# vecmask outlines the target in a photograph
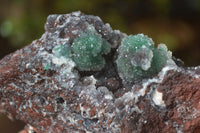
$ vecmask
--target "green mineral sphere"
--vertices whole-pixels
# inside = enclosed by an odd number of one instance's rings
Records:
[[[171,54],[168,50],[167,52],[167,47],[163,44],[159,45],[158,48],[155,48],[152,39],[145,35],[141,34],[136,34],[138,35],[131,35],[123,39],[117,51],[118,51],[118,56],[116,62],[118,70],[118,72],[121,78],[126,81],[134,81],[139,80],[145,78],[149,78],[154,75],[158,73],[166,64],[168,59],[171,59]]]
[[[106,54],[110,52],[111,47],[109,43],[100,36],[102,35],[95,33],[91,33],[91,32],[89,33],[84,33],[78,38],[74,39],[74,41],[72,45],[73,57],[73,59],[76,64],[77,68],[81,71],[97,71],[101,70],[104,66],[105,65],[105,61],[103,57],[101,56],[104,54]]]

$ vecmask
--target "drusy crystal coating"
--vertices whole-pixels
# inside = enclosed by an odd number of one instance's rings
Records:
[[[103,57],[101,56],[104,54],[108,54],[106,53],[110,52],[110,45],[106,40],[102,39],[101,35],[96,33],[93,30],[92,32],[90,31],[91,32],[81,34],[81,36],[80,37],[75,39],[72,45],[73,55],[73,59],[76,64],[78,69],[81,71],[96,71],[100,70],[104,67],[105,63],[105,61]]]
[[[157,49],[156,47],[155,49],[154,43],[151,38],[145,35],[141,34],[136,34],[138,35],[131,35],[127,37],[126,37],[122,40],[121,44],[118,49],[118,57],[116,61],[120,77],[124,80],[131,81],[139,80],[143,78],[148,78],[157,73],[165,66],[169,59],[172,63],[171,56],[171,52],[167,50],[167,48],[164,44],[160,44]]]

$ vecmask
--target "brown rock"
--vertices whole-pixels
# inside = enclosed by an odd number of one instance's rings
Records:
[[[125,133],[177,133],[183,132],[188,133],[200,133],[200,74],[199,76],[200,67],[188,68],[184,68],[176,66],[165,66],[160,73],[150,79],[145,79],[140,82],[133,84],[123,85],[117,73],[113,59],[106,57],[107,64],[103,70],[99,72],[80,72],[73,66],[73,62],[60,60],[53,52],[53,48],[62,44],[70,46],[74,39],[87,29],[89,26],[93,26],[98,33],[106,40],[112,44],[112,52],[109,56],[114,57],[115,52],[117,47],[120,43],[122,38],[127,35],[112,29],[108,24],[104,24],[99,17],[88,15],[78,12],[64,15],[52,15],[48,17],[45,27],[46,31],[40,39],[33,41],[30,45],[7,56],[0,61],[0,112],[8,114],[9,117],[24,121],[27,125],[21,133],[26,133],[29,131],[34,131],[39,133],[52,132],[63,132],[67,133],[74,132],[112,132],[116,133],[120,132]]]

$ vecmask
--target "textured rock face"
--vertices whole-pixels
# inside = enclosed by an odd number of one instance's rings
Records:
[[[125,133],[179,133],[183,132],[194,133],[200,132],[200,71],[200,67],[189,68],[181,67],[178,59],[173,60],[178,64],[167,65],[157,74],[152,76],[148,79],[141,79],[139,82],[125,83],[120,79],[115,62],[116,58],[116,50],[120,45],[123,38],[128,35],[112,29],[108,24],[104,24],[100,18],[95,16],[85,15],[79,12],[72,12],[74,13],[63,15],[50,15],[45,26],[46,31],[41,38],[33,42],[24,48],[13,53],[3,58],[0,62],[0,112],[5,113],[10,117],[21,120],[28,123],[23,132],[34,131],[39,133],[44,132],[111,132],[116,133],[120,132]],[[107,54],[102,56],[105,61],[103,68],[93,71],[84,71],[79,69],[73,59],[68,57],[75,56],[67,49],[73,46],[73,42],[87,32],[91,28],[95,30],[96,34],[109,43],[111,48]],[[106,44],[102,43],[101,51],[103,49]]]

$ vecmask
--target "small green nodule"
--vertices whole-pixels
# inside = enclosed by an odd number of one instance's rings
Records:
[[[44,68],[44,70],[48,70],[50,66],[48,62]]]

